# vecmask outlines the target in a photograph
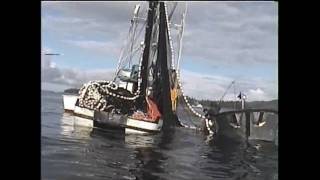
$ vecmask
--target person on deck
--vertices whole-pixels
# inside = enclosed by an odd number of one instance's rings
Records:
[[[156,121],[160,119],[161,118],[161,114],[158,108],[158,105],[156,104],[154,99],[153,98],[153,90],[150,86],[147,91],[147,95],[146,99],[147,105],[147,115],[149,120],[149,117],[151,121]]]
[[[171,97],[172,109],[175,113],[176,110],[177,102],[177,92],[176,77],[176,71],[174,70],[172,70],[171,80],[170,85],[171,83],[170,91]]]

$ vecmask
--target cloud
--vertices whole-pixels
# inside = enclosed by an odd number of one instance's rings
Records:
[[[255,100],[259,101],[260,100],[264,100],[268,98],[265,92],[259,88],[255,89],[249,89],[247,96],[248,96],[248,100]]]
[[[49,57],[51,56],[42,56],[43,65],[41,71],[42,82],[47,83],[53,83],[63,85],[63,87],[79,87],[83,84],[91,80],[110,80],[114,75],[114,69],[101,69],[85,70],[66,68],[62,69],[52,65],[54,63]],[[185,70],[182,70],[181,75],[182,73],[181,79],[184,91],[186,95],[200,99],[220,100],[230,84],[234,79],[230,77],[218,75],[206,74],[193,72]],[[268,100],[277,99],[277,82],[272,81],[261,78],[241,78],[236,81],[236,85],[228,90],[223,100],[236,100],[236,97],[240,91],[246,94],[248,98],[247,101]]]
[[[63,68],[65,69],[61,69],[54,67],[56,68],[42,68],[41,73],[42,82],[44,82],[60,84],[66,85],[74,87],[79,87],[83,85],[85,83],[92,80],[111,80],[114,74],[114,70],[107,69],[101,70],[97,69],[93,70],[87,70],[71,69]]]
[[[106,42],[90,40],[67,40],[63,41],[69,44],[72,45],[73,45],[85,50],[89,50],[95,52],[100,52],[100,53],[116,55],[116,56],[120,54],[120,49],[121,47],[115,44],[110,42]]]
[[[114,69],[102,69],[84,70],[68,68],[61,68],[57,67],[55,63],[51,60],[50,56],[43,55],[46,53],[51,52],[53,52],[49,49],[44,47],[41,57],[41,81],[47,83],[52,83],[65,85],[73,87],[80,87],[82,84],[87,82],[91,80],[111,80],[111,79],[114,75]]]
[[[278,4],[274,2],[188,2],[188,10],[182,52],[182,63],[184,58],[195,60],[210,67],[222,67],[235,69],[239,67],[255,67],[267,65],[277,65],[278,59]],[[119,56],[119,49],[127,35],[134,6],[137,2],[48,2],[42,2],[42,32],[44,37],[50,37],[62,46],[66,44],[80,51],[84,50],[95,54],[99,53],[104,55],[109,54]],[[210,74],[206,75],[200,73],[183,70],[182,77],[187,95],[200,98],[219,99],[233,79],[227,76]],[[42,58],[42,81],[74,85],[94,78],[104,79],[112,75],[114,69],[104,70],[93,69],[89,70],[82,70],[75,68],[68,68],[62,69],[47,56]],[[250,99],[272,99],[278,97],[277,74],[274,80],[253,76],[249,78],[241,78],[237,80],[238,89],[246,93]],[[226,94],[225,99],[234,99],[234,92]],[[173,16],[174,23],[178,23],[178,13]],[[143,5],[142,12],[146,9],[147,3],[138,2]],[[181,13],[184,3],[175,10]],[[175,30],[172,30],[172,35],[176,34]],[[168,4],[169,10],[173,6]],[[53,51],[47,48],[46,51]]]
[[[51,60],[51,56],[46,56],[45,53],[52,53],[52,50],[48,48],[44,48],[42,49],[41,58],[41,77],[42,81],[54,81],[60,78],[61,74],[60,70],[58,69],[57,68],[55,63]]]
[[[277,35],[278,23],[277,14],[278,10],[276,2],[192,2],[188,2],[188,12],[186,20],[185,38],[183,52],[183,57],[190,56],[203,59],[209,63],[213,61],[221,63],[230,64],[246,65],[253,63],[275,63],[277,60]],[[103,37],[102,40],[109,42],[108,47],[112,46],[117,49],[114,44],[121,42],[125,37],[127,31],[134,6],[138,2],[98,2],[94,3],[82,2],[42,2],[43,12],[50,12],[60,15],[43,15],[44,23],[44,28],[51,28],[66,35],[65,37],[79,38],[85,36],[89,37],[93,35]],[[177,8],[177,12],[182,11],[184,2]],[[143,10],[147,5],[147,3],[139,3],[143,5]]]
[[[128,29],[130,24],[130,20],[134,6],[138,2],[42,2],[42,26],[44,30],[47,29],[59,33],[60,36],[64,38],[68,38],[95,37],[100,37],[107,41],[116,40],[120,37],[124,36]]]
[[[188,56],[192,56],[196,58],[203,59],[208,63],[218,62],[223,64],[232,65],[240,65],[244,66],[250,64],[277,63],[277,31],[278,27],[277,12],[277,4],[273,2],[264,3],[250,2],[190,2],[186,22],[186,31],[184,43],[184,57]]]
[[[220,100],[225,93],[223,100],[235,100],[240,91],[247,95],[249,101],[266,100],[270,100],[277,99],[277,83],[273,82],[266,79],[258,78],[249,79],[247,78],[242,78],[235,81],[235,85],[228,89],[229,86],[234,79],[230,77],[225,76],[202,74],[183,70],[181,73],[182,77],[181,78],[183,89],[186,95],[200,99]]]

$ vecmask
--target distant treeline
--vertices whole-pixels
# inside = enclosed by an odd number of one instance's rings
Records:
[[[74,94],[78,94],[79,90],[80,89],[73,88],[68,89],[64,90],[64,93]]]
[[[246,108],[262,108],[278,110],[278,100],[273,100],[269,101],[258,101],[246,102],[245,104]],[[220,101],[206,100],[198,100],[194,98],[190,97],[188,97],[188,100],[190,103],[195,105],[199,103],[203,106],[207,108],[212,108],[217,106],[219,102]],[[241,107],[241,102],[239,101],[221,101],[219,105],[222,108],[231,108],[240,109]]]
[[[272,100],[270,101],[260,101],[246,102],[246,108],[262,108],[278,110],[278,100]],[[193,105],[201,104],[203,107],[208,108],[213,108],[217,106],[219,102],[220,101],[206,100],[198,100],[195,98],[187,96],[189,103]],[[231,108],[240,109],[241,107],[241,102],[239,101],[221,101],[219,105],[222,108]],[[78,94],[79,90],[80,89],[75,88],[72,88],[64,90],[64,93],[74,94]]]

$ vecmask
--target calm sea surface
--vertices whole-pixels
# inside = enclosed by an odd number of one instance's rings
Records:
[[[133,135],[125,136],[123,132],[115,131],[107,131],[96,129],[85,128],[74,125],[74,117],[63,113],[62,94],[43,91],[41,99],[42,103],[41,110],[41,173],[42,179],[75,179],[79,180],[84,179],[168,179],[172,180],[179,179],[232,179],[265,180],[278,179],[278,150],[274,143],[260,141],[250,142],[254,146],[248,148],[243,144],[236,144],[223,139],[208,139],[203,133],[178,127],[172,129],[167,132],[149,136],[137,136]]]

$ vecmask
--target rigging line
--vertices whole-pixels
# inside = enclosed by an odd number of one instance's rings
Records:
[[[138,39],[140,36],[146,25],[147,21],[145,21],[137,35],[133,35],[132,39],[131,37],[132,41],[131,39],[132,45],[132,46],[136,46],[137,44],[137,42],[133,39]],[[135,27],[135,28],[136,29],[138,26]],[[137,45],[140,46],[140,45],[141,44]],[[131,58],[132,60],[132,57]]]
[[[236,91],[235,82],[233,86],[234,88],[234,98],[235,96],[234,105],[234,110],[236,110],[236,106],[237,98]]]
[[[187,105],[187,106],[191,111],[193,114],[201,118],[201,119],[205,119],[203,120],[208,121],[208,119],[204,116],[196,112],[192,107],[188,101],[186,96],[183,90],[182,83],[181,84],[180,74],[178,70],[177,74],[177,78],[180,89],[181,94],[184,100]]]
[[[155,23],[154,32],[152,35],[152,40],[153,38],[156,42],[157,44],[158,40],[159,32],[159,28],[157,27],[157,23]],[[150,54],[151,60],[153,62],[157,54],[157,48],[154,49],[154,51],[152,47]]]
[[[135,41],[136,29],[137,31],[138,24],[138,20],[137,18],[139,13],[140,7],[139,3],[138,5],[135,6],[135,10],[134,15],[131,21],[132,21],[134,27],[133,34],[131,40],[131,46],[130,51],[132,52]],[[133,58],[132,53],[131,54],[128,66],[129,66],[130,69],[132,58]]]
[[[182,17],[181,36],[180,34],[181,38],[180,36],[179,49],[177,63],[177,69],[181,68],[180,67],[180,61],[182,49],[183,41],[182,42],[183,38],[184,30],[185,23],[185,19],[187,12],[188,7],[187,6],[187,2],[185,2],[185,12],[184,12]]]
[[[159,19],[157,18],[154,24],[154,28],[153,28],[154,30],[152,36],[153,41],[154,39],[154,43],[158,44],[159,30]],[[157,48],[153,49],[152,47],[150,54],[151,64],[153,64],[155,59],[156,59],[156,57],[158,49]]]
[[[156,56],[157,54],[157,48],[153,48],[153,43],[154,43],[158,44],[159,30],[159,18],[156,18],[153,26],[153,31],[151,36],[152,41],[150,42],[152,42],[150,51],[149,55],[151,62],[150,60],[150,64],[148,64],[148,67],[151,67],[151,64],[153,64]],[[159,12],[155,11],[156,17],[159,17]]]
[[[142,31],[144,30],[147,23],[147,20],[144,20],[144,22],[140,30],[136,36],[136,38],[137,40],[140,36]],[[148,11],[143,5],[142,10],[143,8],[142,12],[143,10],[145,14],[143,15],[145,16],[141,16],[143,17],[147,16],[148,12]],[[135,17],[138,19],[139,19],[139,17]],[[142,19],[144,18],[140,18]]]
[[[121,65],[121,60],[122,62],[124,52],[127,48],[129,46],[129,42],[128,41],[130,38],[131,37],[132,25],[131,25],[129,29],[129,30],[126,40],[125,38],[125,43],[123,45],[121,49],[121,51],[118,61],[118,65],[116,69],[115,74],[114,81],[117,75]],[[147,16],[148,12],[148,9],[143,6],[144,16]],[[139,37],[147,22],[146,20],[140,30],[139,35],[136,37]]]
[[[148,8],[145,4],[142,4],[141,9],[142,9],[141,12],[145,12],[144,13],[142,17],[147,17],[148,13],[148,10],[149,6]],[[145,19],[145,23],[147,20],[148,19]],[[139,18],[139,17],[138,16],[138,18]]]
[[[115,80],[121,65],[122,58],[126,47],[128,44],[128,39],[130,38],[130,34],[132,33],[130,33],[132,29],[132,24],[129,29],[129,30],[126,40],[125,38],[125,43],[123,45],[121,49],[120,55],[118,61],[118,65],[115,72],[114,76],[113,80],[114,78],[113,82]]]
[[[121,61],[122,62],[121,65],[125,64],[129,61],[125,61],[126,59],[130,54],[129,52],[129,55],[128,55],[123,58],[122,56]],[[146,24],[146,21],[141,28],[137,36],[137,39],[141,34],[142,30],[143,30]],[[137,45],[137,42],[135,42],[133,46],[137,46],[139,46],[138,47],[142,45],[138,44],[140,45]]]
[[[136,38],[137,40],[140,36],[146,25],[147,21],[145,21],[140,30],[136,36],[135,40]],[[134,41],[133,42],[135,46],[138,42]]]
[[[168,17],[169,22],[170,21],[172,17],[173,13],[175,10],[177,6],[178,2],[174,2],[174,6]]]
[[[169,24],[168,16],[167,11],[167,3],[165,3],[165,11],[167,22],[166,24],[167,28],[167,37],[169,41],[168,44],[169,42],[168,47],[169,47],[171,51],[168,53],[172,53],[170,54],[171,56],[170,55],[171,64],[171,68],[174,69],[175,69],[174,66],[175,59],[172,40],[171,34],[171,30]]]
[[[123,65],[126,65],[128,61],[128,57],[132,55],[133,57],[140,48],[141,50],[141,45],[137,47],[133,50],[133,51],[129,53],[124,57],[120,66],[123,67]]]
[[[132,52],[134,44],[135,42],[135,35],[137,27],[137,25],[136,23],[133,31],[131,46],[131,50],[130,48],[131,51]],[[133,57],[132,54],[132,53],[131,54],[129,62],[129,68]]]
[[[118,66],[117,70],[113,79],[114,82],[117,77],[119,73],[121,68],[123,68],[123,64],[124,65],[128,62],[124,60],[128,58],[128,56],[129,56],[132,54],[130,53],[128,54],[122,59],[125,59],[121,61],[118,65]],[[141,46],[140,46],[136,48],[135,48],[133,52],[132,53],[134,55],[135,55],[137,51],[141,49]]]
[[[232,81],[226,90],[223,95],[220,99],[218,103],[218,107],[220,104],[227,92],[235,82],[236,81]]]
[[[197,126],[193,120],[192,119],[191,117],[190,120],[190,121],[196,128]],[[189,109],[189,114],[193,114],[194,112],[193,113],[191,109]],[[186,97],[188,98],[187,95]],[[193,110],[195,111],[194,108]],[[190,101],[190,100],[189,99],[189,101]],[[185,101],[185,103],[186,103],[186,102]]]
[[[141,28],[139,32],[138,33],[137,38],[140,37],[141,33],[145,28],[147,21],[144,21],[144,23]]]

